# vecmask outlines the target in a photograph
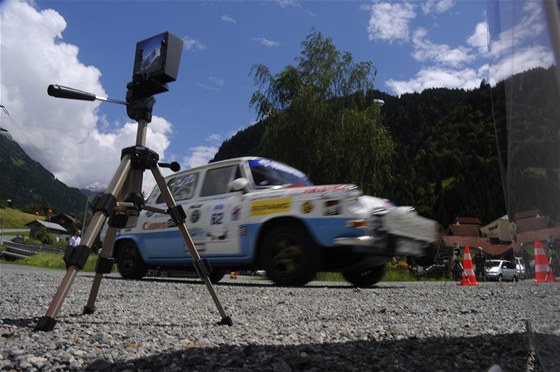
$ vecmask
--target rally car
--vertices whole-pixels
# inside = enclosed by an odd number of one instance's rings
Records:
[[[437,222],[419,216],[412,207],[397,207],[388,200],[364,195],[357,186],[348,184],[316,186],[301,171],[276,161],[255,157],[243,157],[212,163],[168,176],[166,182],[177,204],[182,206],[186,215],[186,226],[200,256],[208,261],[212,268],[210,279],[216,283],[227,271],[248,270],[265,270],[267,277],[278,285],[303,286],[314,278],[319,271],[339,272],[351,283],[359,287],[370,287],[382,279],[388,261],[395,256],[424,256],[427,248],[436,240]],[[113,245],[113,254],[120,274],[125,278],[137,279],[143,277],[149,269],[192,269],[192,261],[181,235],[168,215],[144,210],[136,217],[130,218],[126,227],[119,229]],[[157,185],[145,202],[147,206],[167,209]]]

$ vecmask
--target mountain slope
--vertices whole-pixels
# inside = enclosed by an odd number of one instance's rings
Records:
[[[5,133],[0,136],[0,198],[4,201],[11,199],[13,207],[29,210],[40,210],[42,214],[48,209],[52,209],[55,214],[62,213],[77,215],[83,213],[86,197],[76,188],[69,187],[57,179],[39,163],[31,159],[20,146]]]

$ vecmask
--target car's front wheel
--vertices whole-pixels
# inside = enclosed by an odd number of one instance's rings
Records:
[[[370,287],[374,285],[380,281],[383,277],[385,273],[386,269],[386,265],[382,265],[374,267],[362,271],[344,272],[342,274],[347,281],[360,288],[365,288]]]
[[[321,254],[304,227],[296,224],[283,224],[274,227],[265,236],[263,243],[261,255],[261,262],[269,279],[279,285],[288,286],[303,286],[314,278],[320,268],[321,262]]]
[[[118,251],[117,258],[117,267],[122,277],[126,279],[140,279],[145,276],[148,270],[148,266],[144,263],[136,246],[132,241],[124,241],[121,245]]]

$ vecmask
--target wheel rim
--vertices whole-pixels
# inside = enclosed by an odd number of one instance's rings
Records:
[[[274,244],[273,255],[271,263],[274,270],[280,273],[290,273],[296,271],[301,264],[301,260],[303,255],[303,251],[300,242],[292,238],[286,236],[278,239]]]
[[[137,255],[135,249],[131,247],[128,246],[124,249],[121,262],[123,270],[128,272],[129,271],[134,267],[136,260]]]

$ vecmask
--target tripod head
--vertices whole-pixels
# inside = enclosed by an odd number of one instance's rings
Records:
[[[130,118],[139,121],[150,122],[152,110],[155,103],[154,94],[165,92],[169,90],[167,83],[175,81],[177,77],[183,44],[183,40],[168,32],[166,32],[138,42],[136,47],[133,70],[132,81],[127,84],[126,102],[97,96],[93,94],[75,89],[58,85],[49,85],[47,92],[50,96],[61,98],[92,101],[99,100],[112,103],[127,105],[127,113]]]

